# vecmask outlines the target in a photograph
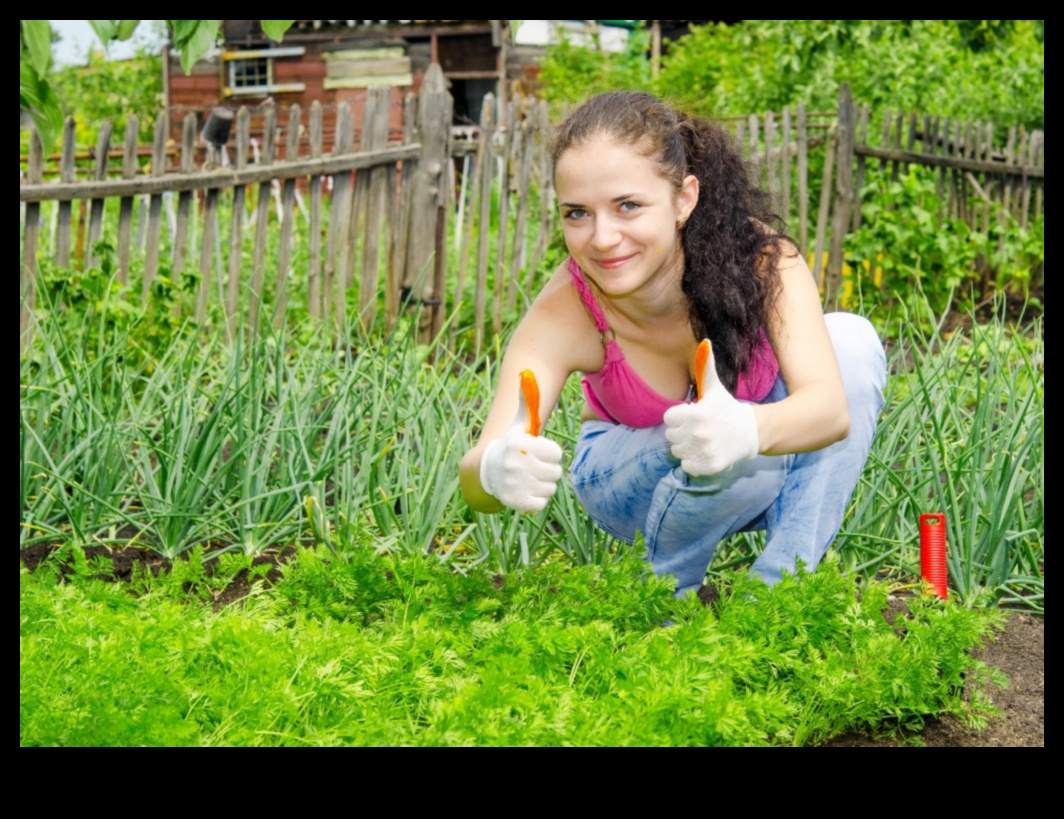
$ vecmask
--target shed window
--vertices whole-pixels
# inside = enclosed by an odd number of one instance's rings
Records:
[[[258,58],[231,61],[230,66],[230,85],[235,93],[259,90],[270,86],[270,58],[260,57]]]
[[[288,48],[260,49],[224,52],[222,56],[225,67],[225,87],[224,92],[226,96],[249,95],[259,95],[292,92],[301,92],[305,90],[305,84],[300,82],[279,83],[275,81],[275,62],[280,59],[302,57],[306,51],[302,46]]]

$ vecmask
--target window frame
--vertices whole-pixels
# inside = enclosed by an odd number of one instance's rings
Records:
[[[304,82],[287,83],[274,83],[274,63],[277,58],[303,57],[307,49],[301,46],[288,47],[240,50],[236,51],[222,51],[222,89],[224,97],[243,96],[258,96],[282,93],[299,93],[307,90]],[[262,85],[235,87],[236,66],[240,61],[266,59],[267,83]]]

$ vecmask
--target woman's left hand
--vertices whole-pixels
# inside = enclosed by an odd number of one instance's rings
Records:
[[[755,457],[759,451],[759,437],[756,419],[752,405],[740,402],[729,393],[717,373],[711,348],[700,375],[702,387],[699,398],[695,403],[678,405],[669,409],[664,416],[667,440],[671,443],[671,450],[685,472],[692,476],[709,476],[729,469],[740,461]]]

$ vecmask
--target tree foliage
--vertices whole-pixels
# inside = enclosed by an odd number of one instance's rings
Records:
[[[100,124],[109,119],[118,128],[132,113],[138,116],[139,140],[151,142],[154,123],[154,115],[162,105],[163,95],[161,56],[144,54],[125,60],[108,61],[101,50],[91,50],[85,66],[66,66],[54,72],[50,78],[64,115],[77,114],[77,140],[78,145],[95,144]]]
[[[20,108],[29,112],[39,132],[46,152],[53,145],[62,127],[62,104],[52,85],[51,28],[47,20],[20,20]],[[180,52],[183,70],[188,73],[194,63],[216,44],[221,24],[221,20],[166,20],[172,46]],[[116,40],[126,40],[133,36],[141,20],[89,20],[90,24],[105,46]],[[262,20],[263,31],[272,39],[278,42],[295,20]]]
[[[886,107],[937,115],[958,115],[1037,128],[1044,128],[1044,46],[1033,21],[912,21],[750,21],[735,26],[715,25],[699,27],[672,45],[664,62],[657,91],[681,97],[696,111],[719,114],[778,110],[802,100],[810,107],[834,109],[840,84],[848,83],[856,101],[878,109]]]
[[[558,103],[582,100],[589,95],[611,91],[646,89],[650,81],[649,65],[645,57],[649,40],[646,31],[637,30],[630,33],[625,50],[619,53],[603,51],[598,36],[593,37],[590,46],[579,45],[566,38],[548,50],[541,66],[540,80],[543,84],[543,94],[549,101]]]
[[[646,64],[646,34],[634,38],[624,55],[612,55],[563,43],[548,49],[541,74],[548,99],[574,102],[603,90],[638,88],[652,91],[695,113],[706,115],[743,114],[780,109],[803,100],[808,107],[834,110],[840,85],[848,82],[856,101],[880,108],[969,117],[1036,128],[1044,128],[1044,21],[887,21],[766,21],[695,26],[690,33],[669,45],[659,77],[652,81]]]

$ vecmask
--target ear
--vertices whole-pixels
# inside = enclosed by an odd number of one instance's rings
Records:
[[[687,175],[682,182],[680,190],[677,197],[676,204],[679,219],[686,220],[697,205],[700,187],[698,179],[692,175]]]

